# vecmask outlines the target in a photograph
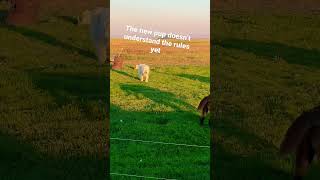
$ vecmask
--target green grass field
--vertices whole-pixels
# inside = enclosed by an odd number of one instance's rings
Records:
[[[106,133],[106,110],[107,88],[106,67],[100,67],[95,59],[93,48],[89,40],[87,26],[78,27],[65,18],[52,16],[44,19],[39,24],[29,27],[10,27],[3,24],[0,25],[0,154],[0,179],[69,179],[105,179],[107,166],[105,153]]]
[[[320,39],[319,32],[320,28],[319,15],[303,14],[256,14],[216,12],[212,21],[214,34],[213,41],[214,51],[213,62],[214,72],[212,72],[214,80],[214,111],[213,116],[216,135],[216,156],[214,160],[215,179],[219,180],[234,179],[282,179],[290,179],[294,161],[293,157],[279,157],[278,152],[280,143],[287,129],[291,123],[301,112],[312,108],[320,103]],[[320,179],[319,165],[312,167],[306,179]]]
[[[152,71],[150,75],[150,82],[147,83],[138,81],[136,71],[128,67],[122,72],[112,71],[111,76],[111,137],[124,138],[185,144],[192,144],[209,146],[209,127],[200,127],[198,119],[199,117],[196,108],[200,100],[209,93],[209,71],[208,67],[168,67],[159,67]],[[194,179],[197,177],[201,179],[209,179],[209,148],[187,147],[183,147],[168,145],[149,144],[130,142],[120,142],[116,140],[111,140],[111,172],[170,178],[187,179]]]
[[[107,88],[106,70],[97,63],[89,40],[86,26],[77,27],[68,17],[48,17],[31,27],[16,28],[0,24],[0,179],[53,179],[105,179],[106,163],[105,151],[106,123],[105,119],[106,111]],[[290,179],[293,163],[293,157],[278,157],[278,151],[280,142],[291,122],[304,110],[310,109],[320,103],[320,26],[319,15],[277,15],[241,14],[216,12],[212,20],[214,34],[213,41],[214,51],[212,76],[214,80],[214,109],[213,113],[217,152],[214,161],[215,179],[267,179]],[[209,126],[200,127],[196,107],[202,97],[209,93],[209,66],[184,65],[178,63],[173,66],[154,66],[151,72],[149,83],[142,83],[136,78],[137,72],[127,66],[123,71],[111,71],[111,137],[126,138],[203,145],[209,145]],[[209,150],[204,148],[191,148],[117,141],[111,139],[111,172],[181,179],[209,179]],[[312,167],[307,179],[320,179],[319,165]],[[197,58],[206,59],[203,55],[195,57],[183,57],[186,62],[194,62]],[[1,23],[3,20],[3,11],[0,11]],[[125,179],[118,176],[112,179]]]
[[[110,134],[111,138],[119,138],[162,142],[182,144],[191,144],[196,145],[209,146],[209,131],[210,131],[207,120],[204,127],[199,126],[199,115],[196,109],[201,99],[209,94],[209,82],[210,72],[209,65],[182,65],[183,58],[179,59],[179,55],[172,53],[168,55],[166,50],[161,55],[139,55],[129,53],[125,55],[128,65],[122,70],[111,70],[111,92],[110,96],[111,102],[111,132]],[[182,179],[209,179],[210,165],[210,149],[201,147],[189,147],[170,145],[144,143],[138,142],[122,141],[111,139],[111,172],[152,177]],[[136,55],[138,60],[142,56],[143,58],[140,62],[152,63],[149,82],[140,82],[137,75],[137,70],[133,69],[131,58],[136,63]],[[200,56],[205,57],[205,51],[201,54],[193,52],[189,56]],[[112,175],[116,179],[128,179],[128,177]],[[199,63],[204,64],[200,61],[207,61],[208,64],[208,59],[200,58]],[[162,59],[165,59],[172,64],[168,64],[163,63]],[[130,48],[137,48],[135,45]],[[155,61],[150,61],[151,57]]]

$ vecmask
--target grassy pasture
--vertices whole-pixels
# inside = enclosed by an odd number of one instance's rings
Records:
[[[79,27],[63,18],[56,16],[44,17],[39,24],[27,27],[10,27],[0,23],[0,152],[1,156],[0,165],[0,179],[88,179],[105,179],[106,163],[105,149],[106,133],[106,123],[105,119],[106,111],[107,87],[103,85],[107,83],[105,67],[100,68],[96,61],[93,49],[89,39],[87,26]]]
[[[200,127],[199,122],[199,116],[196,110],[197,106],[201,99],[209,93],[209,45],[208,41],[202,40],[191,42],[191,47],[190,51],[173,48],[161,48],[161,54],[149,54],[150,46],[142,43],[131,42],[118,39],[113,39],[111,43],[111,53],[116,54],[123,48],[126,67],[121,71],[115,70],[111,70],[111,92],[110,96],[111,102],[111,137],[141,140],[166,142],[184,144],[191,144],[209,146],[209,128],[206,121],[205,127]],[[189,179],[209,179],[209,168],[210,159],[209,148],[189,147],[183,147],[170,145],[150,144],[111,140],[111,172],[166,178]],[[149,83],[138,81],[137,70],[133,69],[134,64],[145,63],[149,65],[151,69]],[[117,176],[117,178],[122,179],[122,177]]]
[[[104,179],[106,166],[104,154],[105,134],[105,92],[107,87],[102,86],[107,82],[105,74],[94,59],[93,50],[88,39],[86,26],[77,27],[69,19],[60,17],[46,17],[39,25],[17,29],[0,24],[0,152],[1,156],[0,167],[1,179]],[[280,158],[277,153],[282,138],[291,121],[303,111],[319,104],[320,83],[320,56],[319,15],[285,15],[281,14],[275,15],[216,13],[212,20],[214,33],[213,42],[215,53],[213,57],[214,64],[214,111],[217,151],[215,159],[215,179],[290,179],[293,157]],[[128,66],[121,72],[111,71],[111,114],[115,115],[111,123],[111,136],[184,143],[209,144],[208,128],[200,128],[195,110],[198,101],[207,93],[209,88],[207,55],[202,53],[194,54],[188,59],[181,50],[178,57],[141,55],[138,60],[136,54],[125,57],[129,66],[137,63],[145,56],[146,62],[166,62],[152,64],[153,70],[148,84],[141,83],[136,79],[136,72]],[[208,179],[209,153],[206,149],[180,148],[119,142],[112,141],[111,158],[112,170],[125,173],[150,175],[187,179]],[[312,167],[307,179],[319,179],[319,165]],[[112,49],[113,54],[117,52],[117,47]],[[168,80],[175,80],[169,85]],[[0,15],[3,21],[3,11]]]
[[[305,14],[257,14],[222,12],[216,12],[212,22],[214,34],[212,43],[214,47],[213,64],[214,70],[212,74],[214,81],[214,111],[213,115],[217,150],[214,163],[215,179],[290,179],[294,161],[293,157],[279,157],[278,152],[280,143],[291,122],[303,111],[320,104],[320,56],[319,15]],[[312,167],[306,179],[320,179],[319,164]]]

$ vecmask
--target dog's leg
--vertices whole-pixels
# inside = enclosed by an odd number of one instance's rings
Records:
[[[149,77],[150,76],[146,75],[145,80],[145,82],[148,82]]]
[[[200,119],[200,125],[202,126],[204,123],[204,117],[201,116]]]
[[[211,126],[211,122],[212,124],[210,117],[208,117],[208,124],[210,128]],[[208,112],[207,111],[205,116],[207,116]]]
[[[203,111],[202,110],[200,117],[200,125],[202,126],[204,123],[205,116]]]
[[[141,82],[142,80],[142,76],[139,72],[138,74],[138,77]]]

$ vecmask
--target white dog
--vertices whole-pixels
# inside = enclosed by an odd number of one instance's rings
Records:
[[[148,82],[150,70],[149,66],[145,64],[138,64],[140,65],[136,65],[135,68],[136,69],[138,69],[138,76],[140,80],[141,81],[145,80],[145,82]]]

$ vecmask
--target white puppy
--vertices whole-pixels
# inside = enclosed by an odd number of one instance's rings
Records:
[[[136,65],[135,68],[136,69],[138,69],[138,76],[140,80],[141,81],[145,80],[145,82],[148,82],[150,70],[149,66],[145,64],[138,64],[140,65]]]

